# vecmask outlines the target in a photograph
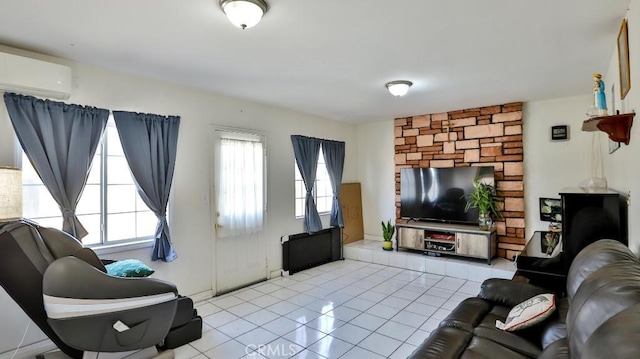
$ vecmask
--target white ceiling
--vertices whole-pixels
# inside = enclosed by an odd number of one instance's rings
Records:
[[[0,43],[7,45],[209,90],[213,92],[343,121],[362,122],[520,101],[529,101],[584,94],[592,90],[592,72],[606,72],[615,49],[617,32],[630,0],[267,0],[271,8],[255,28],[241,30],[230,24],[220,9],[217,0],[1,0],[0,5]],[[399,79],[411,80],[414,84],[408,95],[397,99],[383,87],[386,82]]]

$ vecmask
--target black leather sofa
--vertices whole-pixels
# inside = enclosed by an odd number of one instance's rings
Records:
[[[553,316],[530,328],[512,332],[505,332],[494,327],[496,320],[504,321],[511,308],[521,302],[538,294],[549,293],[548,289],[534,286],[528,283],[501,279],[489,279],[483,283],[479,295],[462,301],[408,358],[545,358],[640,358],[640,261],[625,245],[613,240],[599,240],[583,249],[574,259],[567,276],[567,297],[556,300],[556,310]]]

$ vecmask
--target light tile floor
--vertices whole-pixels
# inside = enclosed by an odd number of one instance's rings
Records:
[[[285,277],[277,278],[195,304],[199,314],[204,318],[202,338],[175,350],[176,359],[297,358],[345,358],[406,358],[460,301],[479,292],[480,282],[347,259],[330,263]]]

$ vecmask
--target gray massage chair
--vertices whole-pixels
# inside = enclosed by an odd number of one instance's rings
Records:
[[[66,233],[55,229],[42,227],[26,220],[0,224],[0,284],[15,301],[64,354],[73,358],[137,358],[158,356],[158,349],[174,348],[201,337],[202,321],[193,308],[191,299],[179,296],[176,287],[171,283],[149,278],[121,278],[108,275],[102,262],[91,249],[83,247],[81,243]],[[172,350],[164,350],[160,356],[165,358],[174,356]]]

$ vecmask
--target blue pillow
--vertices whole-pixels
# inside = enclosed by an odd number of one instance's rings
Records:
[[[106,270],[109,275],[120,277],[145,277],[150,275],[154,273],[154,270],[149,267],[139,260],[135,259],[127,259],[125,260],[117,261],[111,264],[105,265]]]

